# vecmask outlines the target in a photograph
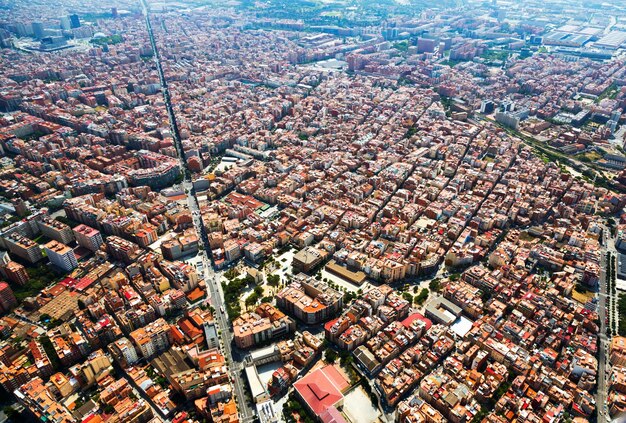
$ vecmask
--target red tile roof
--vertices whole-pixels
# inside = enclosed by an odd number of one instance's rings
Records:
[[[401,324],[407,328],[409,328],[414,320],[421,320],[425,322],[426,326],[426,331],[428,331],[432,325],[432,321],[419,313],[414,313],[402,321]]]
[[[327,366],[309,374],[294,384],[295,389],[297,390],[301,398],[306,402],[308,406],[316,415],[320,415],[329,408],[333,406],[343,399],[342,391],[347,388],[349,384],[341,373],[333,366]]]
[[[338,410],[333,406],[334,407],[330,407],[324,412],[319,416],[320,420],[324,423],[346,423],[346,421]]]

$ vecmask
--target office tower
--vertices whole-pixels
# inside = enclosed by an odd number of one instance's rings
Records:
[[[434,52],[434,51],[436,45],[437,44],[435,40],[426,38],[419,38],[417,42],[417,51],[418,53],[422,53],[426,52],[430,53]]]
[[[69,15],[71,26],[71,28],[80,28],[81,26],[80,20],[78,15],[76,14],[72,14],[70,15]]]
[[[45,31],[44,26],[42,22],[33,22],[32,25],[33,32],[34,36],[34,38],[39,39],[41,39],[45,37]]]
[[[492,100],[482,99],[481,104],[480,113],[484,114],[488,114],[492,113],[495,109],[495,105]]]
[[[60,20],[60,25],[63,30],[67,30],[71,29],[71,22],[69,16],[62,16]]]
[[[32,24],[25,24],[20,22],[16,24],[16,28],[15,31],[16,33],[19,37],[32,36],[33,34]]]

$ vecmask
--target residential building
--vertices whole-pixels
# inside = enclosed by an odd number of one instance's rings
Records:
[[[67,272],[71,271],[79,265],[73,250],[66,245],[53,240],[46,244],[44,248],[48,258],[53,265]]]

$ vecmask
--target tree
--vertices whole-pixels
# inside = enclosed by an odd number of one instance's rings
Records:
[[[356,294],[353,292],[349,291],[344,293],[343,300],[344,304],[348,304],[349,303],[356,298]]]
[[[574,290],[580,293],[584,293],[583,294],[587,292],[587,288],[582,284],[581,283],[577,283],[575,286]]]
[[[352,363],[353,359],[352,355],[347,351],[342,350],[339,354],[340,359],[340,363],[342,366],[346,366]]]
[[[280,283],[280,276],[277,274],[272,274],[267,276],[267,283],[271,286],[277,287]]]
[[[247,297],[245,301],[246,306],[248,306],[248,307],[256,304],[258,300],[259,297],[255,294],[257,293],[253,293]]]
[[[115,411],[114,407],[109,404],[105,403],[104,403],[102,407],[103,410],[105,414],[113,414]]]
[[[9,405],[4,407],[3,406],[3,411],[10,421],[18,418],[20,413],[11,406]]]
[[[47,329],[49,330],[59,326],[63,324],[63,321],[59,319],[52,319],[47,325]]]
[[[432,279],[429,284],[429,289],[432,291],[438,292],[441,288],[441,283],[439,278],[434,278],[436,279]]]
[[[485,290],[486,291],[481,291],[481,299],[485,302],[489,301],[491,298],[491,294],[490,292]]]
[[[338,354],[332,349],[327,349],[325,353],[325,357],[324,358],[325,362],[331,364],[335,363],[338,357]]]
[[[230,268],[232,269],[228,269],[225,273],[224,271],[224,276],[230,281],[236,278],[237,277],[237,273],[235,269],[234,268]]]
[[[417,303],[419,305],[423,304],[426,299],[428,298],[429,294],[429,293],[428,289],[425,288],[420,291],[420,292],[415,298],[415,303]]]

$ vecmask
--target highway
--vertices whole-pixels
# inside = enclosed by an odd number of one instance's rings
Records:
[[[162,68],[159,51],[157,47],[150,20],[148,7],[145,0],[141,0],[147,28],[160,81],[166,108],[168,113],[171,131],[184,177],[182,184],[185,191],[194,226],[200,238],[201,244],[201,250],[204,278],[207,288],[208,300],[215,310],[215,319],[220,335],[221,348],[231,372],[231,379],[235,397],[237,401],[241,423],[252,422],[256,417],[256,412],[247,403],[245,395],[245,382],[241,376],[241,364],[233,359],[232,338],[228,316],[220,310],[224,303],[224,298],[220,283],[220,273],[214,272],[210,257],[210,251],[207,233],[202,220],[199,205],[191,179],[191,173],[188,168],[174,111],[171,102],[167,82]]]

